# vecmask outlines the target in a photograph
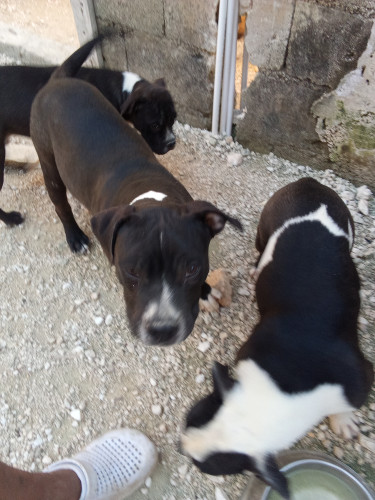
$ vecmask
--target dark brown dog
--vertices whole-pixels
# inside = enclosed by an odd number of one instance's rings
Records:
[[[111,263],[115,265],[118,277],[123,286],[131,330],[146,343],[164,345],[182,342],[191,331],[198,313],[199,299],[211,290],[205,281],[208,272],[208,248],[211,238],[223,229],[227,221],[240,228],[241,224],[206,201],[194,201],[183,185],[172,176],[158,161],[142,137],[124,121],[97,89],[85,82],[71,78],[88,55],[90,47],[79,50],[68,59],[36,97],[31,112],[31,135],[38,153],[48,192],[64,227],[68,244],[74,253],[87,250],[88,239],[76,223],[66,196],[66,188],[93,213],[92,228]]]

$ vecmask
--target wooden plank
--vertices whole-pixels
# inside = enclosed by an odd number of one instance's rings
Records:
[[[81,45],[98,35],[98,31],[93,0],[70,0],[79,40]],[[96,47],[87,61],[87,65],[95,67],[103,67],[103,59],[100,47]]]

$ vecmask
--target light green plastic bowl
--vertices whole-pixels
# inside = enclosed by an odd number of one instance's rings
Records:
[[[375,494],[359,475],[346,465],[331,456],[308,450],[296,450],[281,453],[277,458],[280,469],[287,477],[292,500],[375,500]],[[283,500],[281,496],[263,482],[253,476],[241,500]]]

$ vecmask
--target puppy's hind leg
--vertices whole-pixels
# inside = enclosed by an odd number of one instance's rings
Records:
[[[22,223],[24,219],[20,213],[16,211],[6,212],[0,209],[0,218],[6,225],[11,226],[18,225]],[[2,188],[4,180],[5,156],[5,135],[0,132],[0,192]]]
[[[67,195],[66,188],[60,176],[55,163],[54,158],[49,157],[48,160],[40,157],[40,162],[44,177],[46,187],[51,200],[55,207],[56,212],[62,222],[66,236],[67,242],[73,253],[84,253],[88,250],[89,244],[89,239],[80,228],[75,220],[71,207],[67,199]]]

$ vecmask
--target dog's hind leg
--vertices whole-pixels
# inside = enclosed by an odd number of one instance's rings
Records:
[[[84,253],[88,250],[89,244],[89,239],[80,228],[75,220],[71,207],[67,199],[67,195],[66,188],[59,174],[53,157],[46,158],[40,157],[40,162],[44,177],[46,187],[51,200],[55,207],[56,212],[63,225],[67,242],[73,253]]]
[[[18,225],[22,223],[24,219],[20,213],[15,211],[10,212],[6,212],[0,208],[0,218],[6,225],[11,226]],[[2,133],[0,133],[0,192],[2,188],[4,180],[5,158],[5,135]]]

